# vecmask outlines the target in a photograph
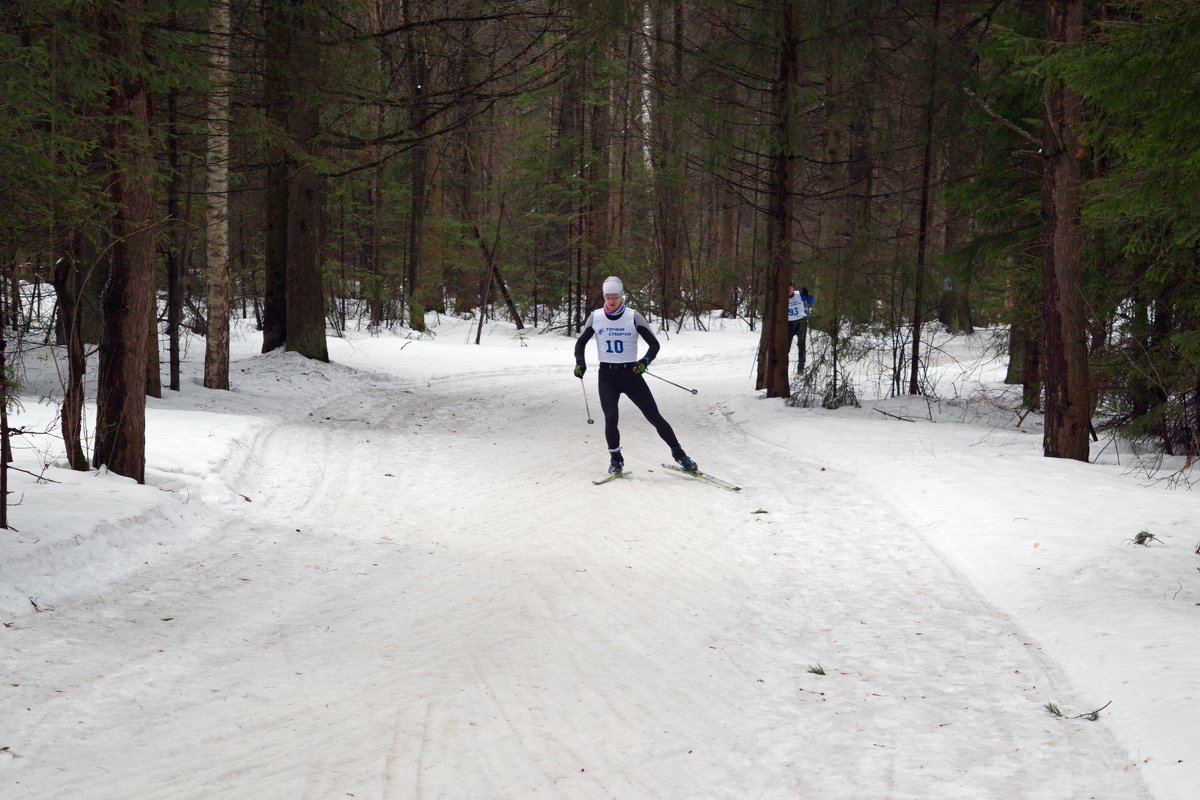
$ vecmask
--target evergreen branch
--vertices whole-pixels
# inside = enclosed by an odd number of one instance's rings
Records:
[[[1028,142],[1040,150],[1041,146],[1041,142],[1036,136],[1007,119],[998,113],[993,109],[981,98],[968,88],[963,91],[972,99],[991,117],[1020,136]]]

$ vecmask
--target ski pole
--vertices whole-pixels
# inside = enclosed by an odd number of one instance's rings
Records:
[[[689,392],[694,395],[699,394],[697,389],[685,387],[647,371],[643,374],[649,375],[684,390]]]
[[[585,401],[585,408],[587,411],[587,424],[594,424],[594,420],[590,412],[590,405],[587,398],[586,388],[581,377],[581,388],[583,389],[583,393]]]

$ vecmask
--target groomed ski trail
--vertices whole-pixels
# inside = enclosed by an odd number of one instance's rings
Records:
[[[740,483],[742,493],[720,492],[655,470],[599,491],[590,482],[607,461],[600,425],[586,426],[576,381],[560,371],[373,386],[272,434],[253,459],[257,470],[222,535],[202,548],[140,572],[134,585],[52,616],[36,617],[5,658],[29,714],[6,721],[24,763],[0,771],[5,798],[311,798],[889,798],[1145,798],[1147,794],[1102,725],[1051,719],[1041,708],[1049,685],[1057,698],[1071,696],[1049,664],[854,476],[823,469],[818,454],[792,453],[745,436],[720,413],[720,398],[744,391],[743,380],[700,372],[679,377],[702,390],[699,398],[654,387],[661,408],[700,467]],[[627,401],[621,423],[629,468],[654,468],[667,450]],[[120,658],[86,661],[93,636],[118,638]]]

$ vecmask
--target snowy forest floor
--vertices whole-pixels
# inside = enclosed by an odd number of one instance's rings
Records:
[[[230,393],[200,387],[201,353],[189,353],[184,390],[149,404],[147,486],[104,473],[46,469],[52,484],[15,472],[9,530],[0,532],[0,790],[2,798],[862,798],[1077,798],[1185,800],[1200,786],[1199,499],[1149,479],[1113,448],[1094,466],[1041,458],[1037,424],[992,412],[1003,365],[987,358],[987,333],[942,343],[934,366],[954,390],[939,403],[904,397],[836,411],[792,408],[752,391],[756,334],[734,320],[667,336],[652,372],[699,391],[697,396],[651,379],[658,403],[700,468],[744,486],[735,494],[662,470],[669,452],[627,399],[620,405],[628,479],[593,487],[608,463],[593,368],[584,380],[593,426],[571,368],[573,339],[490,326],[475,347],[472,324],[442,317],[435,336],[330,339],[331,365],[279,353],[260,355],[253,332],[238,341]],[[60,458],[43,437],[17,451],[17,466],[35,473]],[[18,423],[48,428],[53,404],[28,399]],[[31,398],[50,393],[49,370],[26,366]],[[1155,534],[1145,547],[1131,542],[1141,530]]]

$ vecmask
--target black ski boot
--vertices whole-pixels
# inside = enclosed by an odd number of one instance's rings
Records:
[[[622,473],[624,464],[623,457],[619,449],[618,450],[610,451],[610,464],[607,471],[611,474],[618,474]]]
[[[699,471],[696,462],[688,456],[681,447],[672,448],[672,457],[683,470],[688,472],[695,473]]]

